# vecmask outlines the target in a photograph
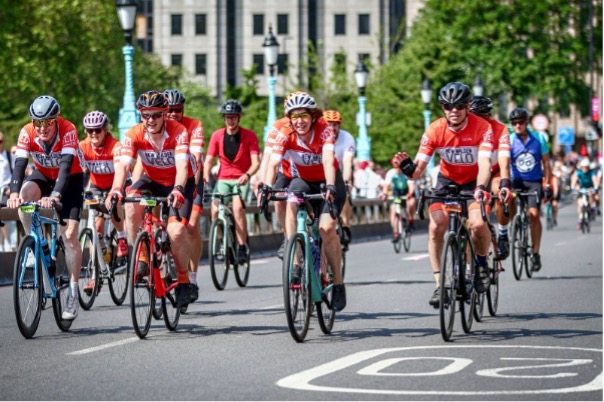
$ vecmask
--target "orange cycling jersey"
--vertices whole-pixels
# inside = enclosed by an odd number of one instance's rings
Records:
[[[499,167],[498,156],[511,157],[510,148],[510,138],[508,128],[503,124],[496,120],[492,119],[485,119],[491,124],[493,131],[493,152],[491,158],[491,162],[492,166],[491,171],[495,173],[499,172]]]
[[[321,117],[314,123],[310,140],[307,145],[299,139],[297,134],[290,124],[282,126],[278,134],[272,150],[271,159],[282,161],[284,159],[289,159],[291,164],[290,168],[292,177],[299,177],[306,181],[315,182],[325,181],[325,174],[322,162],[322,158],[323,150],[334,152],[335,136],[333,130],[325,120]],[[337,161],[334,155],[334,169],[338,169]]]
[[[189,151],[191,155],[193,169],[195,174],[199,170],[203,170],[203,153],[205,144],[204,139],[203,123],[199,120],[183,116],[181,122],[182,125],[186,128],[189,135]],[[201,154],[200,161],[200,166],[197,166],[197,162],[195,158],[195,154]]]
[[[57,133],[49,150],[47,150],[43,143],[38,137],[32,122],[25,125],[20,132],[17,145],[16,158],[28,158],[31,156],[36,169],[40,171],[45,177],[55,180],[58,178],[61,156],[65,154],[73,155],[74,159],[70,171],[70,175],[83,172],[82,156],[79,147],[79,141],[75,126],[71,122],[60,117],[57,117],[56,126]]]
[[[113,182],[115,171],[114,165],[120,162],[121,146],[120,142],[107,133],[103,147],[94,147],[88,137],[79,144],[85,165],[88,169],[90,173],[90,179],[94,186],[102,190],[110,189]]]
[[[140,123],[132,127],[126,134],[124,141],[120,161],[130,166],[138,154],[141,161],[145,175],[153,181],[165,186],[173,186],[176,175],[176,160],[188,160],[188,177],[194,176],[189,153],[189,136],[185,127],[176,121],[166,119],[164,128],[163,139],[163,143],[161,149],[157,149],[150,140],[149,135],[144,127],[144,123]]]
[[[493,135],[491,125],[483,119],[472,114],[468,114],[465,126],[460,131],[455,131],[449,128],[447,121],[444,117],[432,122],[422,137],[420,147],[416,159],[428,162],[435,151],[440,154],[440,173],[457,184],[465,184],[476,180],[478,173],[478,158],[486,157],[490,159],[493,148]]]
[[[291,123],[289,117],[284,117],[277,120],[273,125],[267,135],[267,139],[265,145],[265,152],[272,153],[272,150],[276,143],[276,140],[279,133],[284,127],[289,127],[291,130]],[[279,171],[283,173],[285,177],[292,179],[293,177],[291,173],[290,162],[288,158],[282,158],[280,168],[279,166]]]

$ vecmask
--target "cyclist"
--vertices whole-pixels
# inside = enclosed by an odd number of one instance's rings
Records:
[[[584,189],[588,191],[588,197],[590,209],[590,214],[594,214],[594,189],[596,185],[594,172],[590,168],[590,161],[586,156],[579,164],[579,169],[576,170],[571,178],[571,188],[577,191]],[[582,201],[581,197],[578,197],[577,202],[578,218],[577,229],[581,230],[581,219]]]
[[[352,188],[352,180],[353,178],[352,165],[356,147],[354,137],[348,132],[341,129],[342,118],[340,113],[335,110],[329,110],[324,112],[323,116],[334,132],[335,138],[335,157],[342,172],[343,178],[346,185],[346,198],[340,214],[342,222],[342,230],[344,235],[342,241],[346,250],[351,240],[350,219],[352,212],[352,208],[349,195]]]
[[[214,159],[218,157],[220,166],[214,193],[232,193],[236,187],[240,188],[244,201],[248,196],[250,178],[259,169],[259,148],[256,133],[239,125],[243,112],[240,102],[231,99],[223,103],[220,110],[225,122],[225,128],[217,130],[211,136],[207,152],[204,169],[204,181],[209,182]],[[239,263],[245,263],[248,257],[247,242],[247,222],[242,202],[238,197],[233,197],[233,213],[235,221],[237,240],[239,244],[239,255],[237,256]],[[216,219],[218,212],[218,202],[212,202],[212,220]]]
[[[177,268],[176,300],[178,307],[186,307],[190,301],[190,286],[188,276],[188,269],[191,247],[186,228],[191,213],[195,182],[194,174],[189,152],[189,136],[185,127],[178,122],[166,118],[165,114],[168,107],[168,101],[163,94],[154,90],[150,90],[141,94],[135,104],[141,114],[142,122],[129,129],[125,137],[119,164],[117,166],[111,195],[116,195],[121,202],[123,198],[123,187],[130,167],[138,154],[143,166],[143,175],[128,188],[128,196],[136,197],[147,191],[158,197],[168,197],[170,206],[178,209],[182,222],[177,221],[172,210],[168,219],[167,230],[171,243],[171,248]],[[128,203],[125,208],[127,233],[133,245],[143,218],[144,206]],[[136,274],[138,281],[149,274],[149,256],[141,254],[133,257],[139,259],[139,270]],[[105,201],[108,208],[111,203],[111,196]]]
[[[203,249],[203,243],[201,233],[198,227],[200,218],[203,210],[203,193],[204,183],[202,174],[203,166],[204,132],[202,122],[196,119],[184,116],[184,109],[186,100],[183,94],[176,89],[169,89],[164,91],[164,95],[168,101],[168,110],[166,114],[167,119],[174,120],[185,126],[189,135],[189,148],[192,164],[195,170],[195,179],[196,185],[195,196],[189,221],[186,228],[191,244],[189,270],[189,278],[191,290],[191,304],[199,298],[199,288],[197,284],[197,277],[198,265]]]
[[[590,169],[593,173],[594,179],[594,206],[596,210],[597,216],[601,215],[600,205],[600,201],[599,188],[601,187],[602,177],[602,172],[599,164],[595,161],[590,162]]]
[[[396,215],[396,202],[407,195],[407,200],[402,204],[405,205],[410,229],[414,229],[414,217],[416,205],[414,196],[415,192],[415,184],[404,175],[399,165],[394,158],[391,161],[393,168],[388,171],[382,184],[382,193],[379,198],[385,199],[387,194],[391,193],[390,214],[390,223],[393,230],[393,237],[392,242],[395,243],[399,240],[401,234],[398,231],[398,223]]]
[[[492,128],[487,121],[469,113],[472,94],[469,88],[461,82],[451,82],[440,89],[438,99],[444,112],[444,116],[431,123],[422,137],[418,153],[413,162],[405,151],[396,154],[393,162],[400,165],[403,172],[410,178],[416,180],[421,178],[434,152],[438,151],[440,155],[440,168],[434,189],[446,191],[447,185],[456,184],[461,190],[474,191],[475,200],[484,199],[487,206],[491,195],[486,189],[489,179],[491,167],[492,141]],[[445,233],[448,226],[448,217],[440,200],[432,200],[429,210],[430,214],[429,237],[428,250],[437,287],[428,303],[437,309],[439,305],[440,293],[439,283],[441,258]],[[484,293],[490,284],[486,256],[491,237],[488,227],[483,221],[478,203],[472,203],[468,209],[468,222],[470,226],[472,241],[475,247],[477,271],[475,278],[475,287],[478,293]]]
[[[491,177],[490,188],[493,193],[498,196],[495,200],[495,208],[498,224],[498,234],[497,243],[499,254],[495,257],[499,260],[505,260],[509,254],[509,247],[508,230],[510,217],[504,215],[502,201],[509,204],[511,191],[510,170],[510,141],[509,132],[506,126],[491,117],[493,106],[491,98],[480,96],[474,96],[471,103],[470,112],[486,120],[491,126],[493,130],[493,152],[491,158]]]
[[[511,159],[511,170],[512,184],[514,189],[526,192],[538,192],[540,198],[543,194],[542,181],[546,183],[546,199],[551,198],[550,175],[549,150],[546,142],[542,135],[528,130],[529,112],[523,108],[514,108],[508,116],[514,132],[510,135]],[[528,197],[528,211],[533,249],[532,262],[534,271],[539,271],[542,265],[539,252],[542,230],[542,225],[540,219],[540,206],[537,202],[536,197]]]
[[[78,136],[73,123],[59,116],[60,104],[51,96],[41,95],[32,102],[29,109],[29,115],[32,120],[21,129],[18,140],[14,169],[10,185],[11,193],[6,205],[10,208],[17,208],[24,202],[40,201],[42,208],[50,208],[53,202],[62,202],[62,208],[59,214],[66,222],[66,226],[59,226],[64,242],[67,268],[70,274],[69,294],[62,316],[63,320],[74,320],[78,314],[78,284],[81,266],[82,254],[78,237],[80,215],[83,204],[83,169],[81,155],[78,145]],[[31,226],[31,216],[19,211],[19,216],[27,234]],[[36,170],[24,180],[24,176],[31,155]]]
[[[565,174],[563,170],[564,166],[561,161],[555,160],[551,168],[550,181],[550,186],[552,190],[552,212],[553,222],[554,226],[557,226],[558,205],[561,198],[561,193],[560,189],[564,175]]]
[[[106,114],[101,111],[90,111],[83,119],[83,125],[87,134],[87,138],[80,142],[79,147],[86,167],[90,174],[89,190],[94,194],[107,193],[111,192],[115,171],[114,166],[119,163],[121,151],[121,143],[113,137],[110,131],[112,127]],[[112,215],[111,220],[117,231],[117,257],[122,258],[128,256],[128,247],[120,208],[116,209],[121,220],[117,222]],[[108,212],[104,205],[100,205],[100,212],[95,220],[95,228],[99,238],[103,255],[106,251],[106,246],[104,242],[104,229],[105,219],[103,214]],[[83,289],[89,296],[95,287],[95,280],[94,277]]]
[[[291,123],[282,127],[277,137],[266,172],[266,183],[273,183],[276,175],[276,170],[283,158],[290,160],[293,177],[289,186],[290,196],[287,202],[286,221],[285,219],[286,233],[296,233],[297,194],[303,192],[309,194],[319,194],[321,184],[325,183],[327,188],[326,198],[334,201],[338,212],[340,211],[346,195],[345,185],[334,154],[335,137],[332,129],[323,117],[323,113],[318,107],[313,97],[304,91],[288,95],[285,106],[285,112]],[[334,277],[333,298],[334,310],[340,311],[346,306],[346,294],[340,270],[341,256],[341,247],[336,231],[336,220],[330,216],[328,203],[323,203],[318,225],[326,258],[332,268]]]

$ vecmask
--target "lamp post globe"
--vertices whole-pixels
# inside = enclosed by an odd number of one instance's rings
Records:
[[[366,104],[365,90],[368,80],[369,70],[362,60],[357,65],[355,71],[355,78],[359,92],[358,102],[359,104],[359,117],[358,119],[359,131],[357,139],[357,160],[360,162],[369,160],[371,152],[371,140],[368,135],[367,128],[365,104]]]
[[[122,49],[125,61],[125,89],[123,101],[123,106],[119,112],[118,128],[120,133],[120,141],[123,141],[126,133],[131,127],[140,122],[140,116],[135,105],[135,98],[133,84],[133,69],[132,65],[134,49],[131,45],[138,1],[136,0],[117,0],[116,5],[118,16],[124,35],[126,43]]]
[[[430,105],[432,98],[433,93],[430,81],[426,77],[422,83],[420,89],[420,93],[422,101],[424,104],[424,109],[423,113],[424,121],[424,129],[427,130],[430,124],[431,114]],[[430,175],[434,166],[434,156],[432,156],[429,161],[427,167],[427,173]]]
[[[265,60],[269,68],[269,75],[267,78],[269,101],[269,109],[267,119],[267,124],[264,130],[264,142],[266,143],[268,132],[272,126],[276,119],[275,85],[277,79],[274,74],[278,59],[279,44],[276,37],[274,36],[271,25],[269,25],[269,30],[267,36],[265,37],[263,45]]]
[[[483,96],[484,90],[484,84],[481,79],[480,76],[476,76],[473,87],[473,95],[476,96]]]

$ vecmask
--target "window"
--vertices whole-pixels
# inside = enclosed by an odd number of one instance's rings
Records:
[[[336,17],[334,22],[335,26],[335,35],[346,35],[346,15],[342,14],[338,14],[334,16]]]
[[[253,35],[263,35],[264,33],[264,15],[262,14],[254,14],[253,17]]]
[[[342,74],[346,74],[346,68],[347,56],[345,52],[341,51],[334,55],[334,71],[339,73]]]
[[[286,75],[288,71],[288,54],[280,54],[278,55],[277,66],[277,73],[279,74]]]
[[[288,14],[278,14],[277,17],[277,34],[280,35],[288,35]]]
[[[369,14],[359,14],[358,17],[358,34],[361,35],[369,35],[370,33],[370,23]]]
[[[361,60],[365,65],[369,66],[370,64],[370,54],[366,53],[359,53],[358,55],[358,59],[359,63]]]
[[[182,54],[172,54],[171,57],[171,65],[174,66],[182,66],[182,58],[183,58]]]
[[[172,14],[171,17],[171,34],[174,35],[182,35],[182,15],[180,14]]]
[[[147,19],[147,35],[152,36],[153,34],[153,18],[152,16],[148,16]]]
[[[255,64],[256,68],[256,75],[264,75],[264,64],[265,66],[264,58],[264,54],[253,54],[253,63]]]
[[[196,14],[195,17],[195,34],[198,35],[205,35],[207,34],[206,27],[206,14]]]
[[[195,57],[195,71],[197,75],[206,75],[207,73],[207,55],[205,54],[196,54]]]

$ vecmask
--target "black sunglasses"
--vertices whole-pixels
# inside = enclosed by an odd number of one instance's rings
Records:
[[[448,104],[444,103],[446,104],[442,104],[444,109],[448,111],[452,111],[453,109],[462,110],[466,108],[468,104],[469,103],[458,103]]]

